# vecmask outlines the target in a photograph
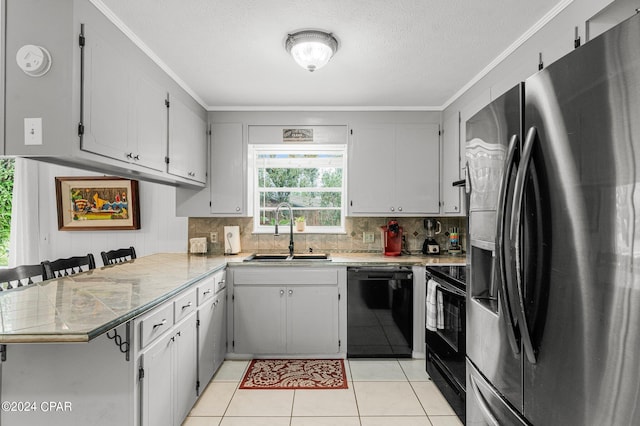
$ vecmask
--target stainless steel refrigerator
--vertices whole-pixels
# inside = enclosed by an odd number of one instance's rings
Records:
[[[635,16],[568,54],[503,95],[467,121],[466,160],[468,164],[470,264],[467,300],[467,425],[628,425],[640,423],[640,15]]]

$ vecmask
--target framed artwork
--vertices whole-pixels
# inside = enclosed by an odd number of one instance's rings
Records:
[[[131,230],[140,229],[140,219],[138,189],[138,181],[109,176],[81,177],[55,177],[58,223],[58,229],[68,231],[123,230]]]

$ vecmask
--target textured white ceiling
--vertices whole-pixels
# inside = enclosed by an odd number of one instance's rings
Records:
[[[97,4],[105,6],[143,42],[212,110],[291,107],[438,109],[561,1],[555,0],[230,0],[92,0]],[[338,52],[326,67],[313,73],[303,70],[285,53],[284,42],[287,34],[300,29],[321,29],[334,33],[340,44]]]

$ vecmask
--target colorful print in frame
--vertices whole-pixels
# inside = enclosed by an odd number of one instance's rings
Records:
[[[138,187],[138,181],[109,176],[97,176],[95,177],[59,177],[55,178],[59,230],[129,230],[140,229]]]

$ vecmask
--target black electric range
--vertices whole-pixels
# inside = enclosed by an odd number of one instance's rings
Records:
[[[426,267],[427,291],[426,309],[428,313],[430,304],[429,295],[433,292],[431,303],[431,310],[436,312],[436,323],[427,319],[425,336],[426,346],[426,370],[433,381],[450,404],[461,421],[465,424],[466,376],[466,366],[465,362],[466,346],[465,324],[466,318],[466,282],[467,268],[464,264],[453,266],[430,266]]]

